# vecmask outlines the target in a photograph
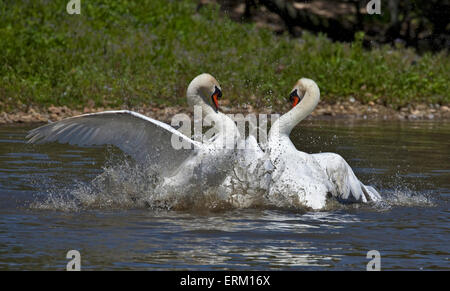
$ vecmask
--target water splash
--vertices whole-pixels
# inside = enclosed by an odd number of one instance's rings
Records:
[[[218,187],[210,187],[202,189],[202,187],[183,187],[183,189],[162,189],[157,187],[162,180],[155,169],[144,167],[124,159],[119,160],[110,158],[102,173],[90,182],[78,182],[61,189],[57,186],[53,186],[48,190],[44,191],[44,197],[36,198],[30,205],[31,209],[70,211],[79,211],[89,209],[136,209],[140,208],[154,210],[223,211],[233,209],[249,208],[268,209],[282,209],[299,212],[305,212],[309,210],[300,203],[294,203],[292,199],[284,201],[283,199],[275,201],[273,197],[268,197],[265,190],[241,181],[231,175]],[[379,187],[383,200],[377,203],[361,204],[342,204],[333,199],[329,199],[326,206],[322,211],[329,211],[359,209],[371,209],[377,211],[385,211],[394,207],[403,206],[407,207],[416,206],[430,207],[436,205],[433,195],[413,190],[400,181],[395,189],[383,189]]]
[[[68,211],[78,211],[84,209],[102,209],[106,208],[110,209],[123,208],[137,208],[148,207],[153,194],[152,190],[158,179],[158,175],[150,169],[145,169],[138,165],[132,164],[125,160],[115,166],[107,166],[103,168],[103,172],[90,182],[79,182],[61,189],[51,188],[46,191],[44,200],[40,202],[37,198],[30,206],[35,209],[50,209]]]
[[[432,192],[419,192],[403,187],[399,187],[391,190],[385,190],[383,193],[383,200],[376,204],[376,208],[382,208],[389,209],[393,207],[432,207],[437,206],[437,202],[435,196]]]

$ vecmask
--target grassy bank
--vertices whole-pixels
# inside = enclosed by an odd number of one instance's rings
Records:
[[[87,104],[106,107],[135,106],[142,104],[185,105],[185,90],[189,81],[200,72],[208,72],[217,77],[224,90],[224,98],[230,99],[232,105],[247,103],[258,106],[278,105],[284,101],[296,79],[304,76],[316,80],[322,91],[322,99],[331,102],[353,98],[364,103],[372,101],[396,107],[411,103],[449,104],[450,60],[447,54],[417,56],[412,50],[384,47],[370,51],[362,50],[359,40],[352,44],[333,43],[322,36],[304,35],[303,39],[293,39],[286,36],[275,36],[269,31],[246,24],[235,23],[219,13],[217,7],[209,6],[196,11],[196,1],[143,0],[139,1],[81,1],[81,15],[67,15],[66,9],[67,0],[46,1],[42,0],[24,1],[2,0],[0,6],[0,111],[26,111],[29,105],[47,107],[51,105],[81,108]]]

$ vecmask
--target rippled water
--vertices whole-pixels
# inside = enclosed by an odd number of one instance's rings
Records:
[[[116,150],[101,148],[83,148],[61,145],[32,146],[24,144],[24,137],[30,126],[0,126],[0,270],[64,270],[67,263],[66,252],[73,249],[80,251],[82,269],[185,270],[208,270],[221,269],[244,270],[313,270],[317,269],[344,270],[365,270],[368,260],[365,256],[369,250],[377,250],[381,253],[381,269],[450,269],[449,227],[450,161],[450,123],[430,122],[392,122],[305,121],[290,135],[298,148],[307,152],[333,151],[342,154],[362,181],[379,189],[386,202],[376,206],[338,205],[323,212],[307,212],[300,210],[272,208],[168,211],[156,210],[139,203],[132,197],[116,199],[125,189],[101,189],[105,192],[115,194],[98,199],[95,195],[85,195],[82,205],[64,195],[80,189],[93,188],[91,181],[120,160]],[[114,171],[127,171],[117,167]]]

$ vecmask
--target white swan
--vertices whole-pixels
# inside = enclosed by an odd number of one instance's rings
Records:
[[[253,135],[249,135],[247,139],[240,139],[241,144],[239,148],[236,152],[236,157],[234,162],[233,171],[225,179],[217,190],[221,197],[235,207],[240,208],[246,208],[258,205],[265,204],[265,198],[270,186],[273,167],[267,154],[261,148],[256,139]]]
[[[31,130],[27,136],[29,143],[59,142],[85,146],[110,144],[116,146],[139,162],[142,162],[153,167],[164,177],[161,187],[184,187],[188,185],[197,187],[202,186],[219,185],[231,170],[235,156],[233,143],[236,142],[235,137],[238,131],[234,122],[227,116],[218,111],[218,100],[222,94],[220,86],[215,78],[208,74],[201,74],[192,80],[187,89],[188,104],[201,107],[203,116],[216,124],[217,132],[211,139],[201,143],[193,140],[166,124],[135,112],[125,110],[115,111],[108,111],[72,117]],[[188,149],[175,149],[172,144],[173,136],[190,145]]]
[[[275,169],[273,173],[269,196],[272,202],[280,204],[286,203],[287,205],[298,204],[304,205],[314,209],[320,209],[325,206],[327,197],[333,196],[342,201],[355,202],[361,202],[376,201],[381,199],[377,191],[372,187],[363,185],[356,177],[350,167],[342,157],[333,153],[308,154],[297,150],[289,137],[291,130],[314,110],[320,99],[320,91],[317,85],[313,80],[302,78],[295,85],[290,96],[293,107],[290,111],[280,117],[271,127],[268,137],[268,148],[270,159]]]

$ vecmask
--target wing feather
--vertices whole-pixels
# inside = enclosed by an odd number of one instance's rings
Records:
[[[53,142],[68,143],[74,145],[85,146],[110,144],[116,146],[139,162],[144,162],[149,163],[158,168],[162,172],[171,171],[176,168],[203,145],[194,141],[181,133],[167,124],[150,118],[135,112],[124,110],[118,111],[108,111],[90,114],[86,114],[69,118],[56,122],[31,130],[27,136],[28,142],[38,144]],[[176,149],[172,146],[171,141],[174,134],[183,141],[187,141],[190,146],[190,149]]]

